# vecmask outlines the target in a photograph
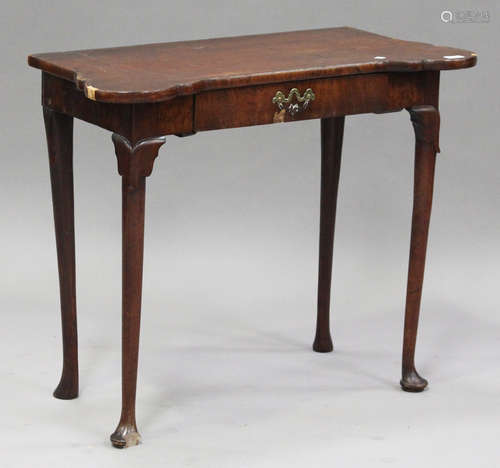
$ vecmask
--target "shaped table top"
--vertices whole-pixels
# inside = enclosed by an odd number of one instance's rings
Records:
[[[380,72],[401,72],[466,68],[475,66],[477,55],[470,51],[422,43],[399,40],[349,27],[333,28],[222,38],[76,51],[35,54],[28,57],[29,65],[61,78],[75,82],[76,86],[90,99],[102,102],[125,103],[157,102],[209,90],[309,79]]]

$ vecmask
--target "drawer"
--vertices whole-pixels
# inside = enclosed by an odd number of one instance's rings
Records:
[[[383,73],[359,75],[280,83],[219,90],[199,93],[195,98],[195,109],[194,126],[196,131],[238,127],[285,122],[353,114],[386,112],[401,109],[425,101],[423,94],[425,73]],[[306,108],[302,109],[304,102],[300,102],[307,90],[311,90],[314,96],[309,102]],[[290,113],[287,108],[290,104],[295,105],[296,113]],[[283,111],[278,107],[281,95]],[[290,93],[294,88],[297,92]]]

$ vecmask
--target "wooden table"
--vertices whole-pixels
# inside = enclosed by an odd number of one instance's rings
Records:
[[[72,159],[72,130],[75,117],[111,131],[122,182],[122,411],[118,427],[110,438],[115,447],[135,445],[141,440],[136,426],[135,409],[142,282],[145,195],[145,184],[166,135],[188,136],[201,131],[321,118],[321,196],[317,325],[313,349],[319,353],[333,350],[329,324],[330,289],[336,205],[345,115],[365,113],[381,113],[408,110],[415,132],[414,197],[404,331],[401,387],[408,392],[421,392],[428,384],[415,370],[414,357],[433,189],[433,180],[439,132],[438,92],[440,71],[471,67],[476,63],[476,55],[470,51],[394,39],[347,27],[217,39],[31,55],[28,59],[30,65],[42,70],[42,102],[49,156],[59,272],[63,341],[63,367],[61,380],[54,393],[56,398],[71,399],[78,396],[77,329],[76,318],[74,217]]]

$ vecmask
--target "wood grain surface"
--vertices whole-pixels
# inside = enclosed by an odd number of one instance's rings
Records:
[[[477,61],[476,55],[469,51],[417,42],[410,42],[391,38],[349,27],[333,28],[225,38],[76,51],[36,54],[28,57],[29,64],[50,74],[74,82],[87,98],[97,101],[115,103],[137,103],[156,102],[202,91],[316,78],[393,71],[445,70],[472,67]]]

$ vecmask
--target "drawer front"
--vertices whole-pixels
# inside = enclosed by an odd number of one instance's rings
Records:
[[[200,93],[195,100],[195,127],[198,131],[275,123],[377,111],[383,111],[385,107],[388,84],[387,74],[341,77],[246,87]]]
[[[424,103],[424,73],[379,73],[369,74],[262,85],[205,92],[198,94],[195,99],[195,114],[194,125],[196,131],[238,127],[364,113],[394,111],[419,103]],[[305,98],[312,95],[308,91],[312,92],[314,96],[304,109]],[[296,108],[289,111],[290,104]]]

